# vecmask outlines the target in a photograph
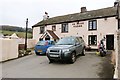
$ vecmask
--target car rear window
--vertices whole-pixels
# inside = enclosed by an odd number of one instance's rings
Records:
[[[47,41],[40,41],[36,44],[39,45],[48,45],[50,43]]]

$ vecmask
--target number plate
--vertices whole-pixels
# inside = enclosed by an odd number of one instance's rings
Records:
[[[59,57],[59,55],[49,55],[52,57]]]
[[[37,52],[42,52],[42,50],[38,50]]]

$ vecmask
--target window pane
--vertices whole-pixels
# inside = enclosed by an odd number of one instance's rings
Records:
[[[65,31],[68,32],[68,24],[66,24]]]
[[[89,29],[92,29],[92,21],[89,21]]]
[[[64,24],[63,31],[66,32],[65,27],[65,26]]]
[[[56,31],[56,26],[54,26],[56,25],[52,26],[52,30],[55,31]]]
[[[40,27],[40,34],[43,34],[45,30],[45,27]]]
[[[61,29],[63,33],[64,31],[64,24],[62,24],[62,29]]]
[[[89,36],[88,39],[88,43],[90,46],[91,42],[91,36]]]
[[[97,35],[90,35],[88,39],[89,41],[89,43],[87,44],[92,45],[97,45]]]
[[[61,28],[62,32],[68,32],[68,23],[64,23],[63,25],[62,23],[62,30]]]
[[[93,46],[94,42],[94,38],[95,37],[91,36],[91,43]]]
[[[95,20],[91,20],[93,21],[89,21],[89,30],[96,30],[97,28],[97,21]]]
[[[93,29],[97,29],[97,26],[96,21],[93,21]]]

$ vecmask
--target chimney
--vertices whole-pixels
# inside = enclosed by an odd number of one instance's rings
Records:
[[[114,7],[117,7],[117,2],[114,2]]]
[[[81,13],[83,13],[87,11],[86,7],[81,7]]]
[[[44,17],[43,15],[43,20],[47,20],[49,17],[47,12],[46,11]]]

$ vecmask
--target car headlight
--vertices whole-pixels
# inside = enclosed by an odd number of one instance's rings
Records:
[[[63,49],[62,52],[64,53],[65,52],[69,52],[69,49]]]
[[[49,53],[50,49],[48,48],[46,52],[47,53]]]

